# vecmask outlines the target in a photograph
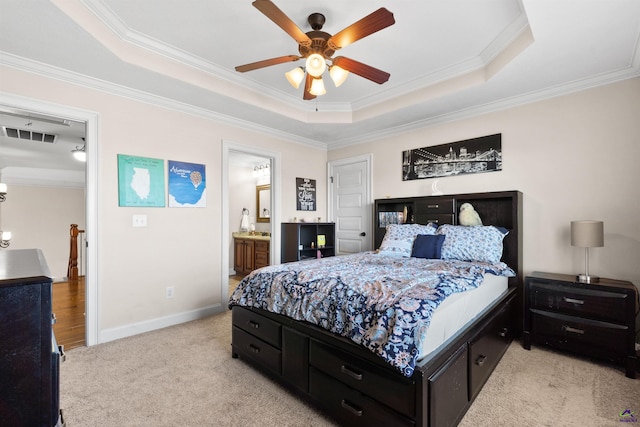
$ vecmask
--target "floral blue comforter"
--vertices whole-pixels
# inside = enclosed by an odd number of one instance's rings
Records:
[[[515,272],[503,263],[492,264],[487,263],[435,260],[419,258],[401,258],[369,252],[296,262],[266,267],[254,271],[243,279],[230,297],[229,308],[236,305],[258,308],[317,325],[327,330],[348,338],[372,351],[408,377],[412,375],[435,308],[449,295],[481,286],[484,272],[505,276],[515,276]]]

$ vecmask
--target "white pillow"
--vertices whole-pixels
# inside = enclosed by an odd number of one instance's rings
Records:
[[[412,251],[413,243],[417,235],[434,235],[437,229],[436,225],[430,223],[426,225],[414,224],[391,224],[387,226],[385,235],[379,249],[379,253],[402,257],[410,257]]]

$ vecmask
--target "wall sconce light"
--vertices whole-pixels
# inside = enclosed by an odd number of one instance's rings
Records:
[[[7,231],[0,231],[0,248],[7,248],[10,244],[11,236],[12,238],[11,232]]]
[[[6,200],[7,186],[5,183],[0,183],[0,202],[4,202]]]
[[[578,281],[585,283],[595,283],[599,281],[599,276],[589,275],[589,247],[604,247],[603,226],[603,221],[585,220],[571,221],[571,245],[573,246],[585,248],[585,273],[577,276]]]

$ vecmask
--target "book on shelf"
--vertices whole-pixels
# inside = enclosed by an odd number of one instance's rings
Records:
[[[399,211],[397,212],[379,212],[379,227],[384,228],[390,224],[404,224],[406,219],[403,211]]]

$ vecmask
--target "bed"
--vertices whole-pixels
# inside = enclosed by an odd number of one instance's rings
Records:
[[[232,357],[240,357],[311,401],[340,423],[346,425],[393,425],[444,426],[458,423],[494,369],[521,326],[522,261],[522,194],[516,191],[376,200],[374,208],[376,251],[266,267],[252,272],[241,281],[228,301],[233,316]],[[456,214],[463,203],[472,203],[486,225],[478,227],[459,227]],[[390,226],[386,221],[398,213]]]

